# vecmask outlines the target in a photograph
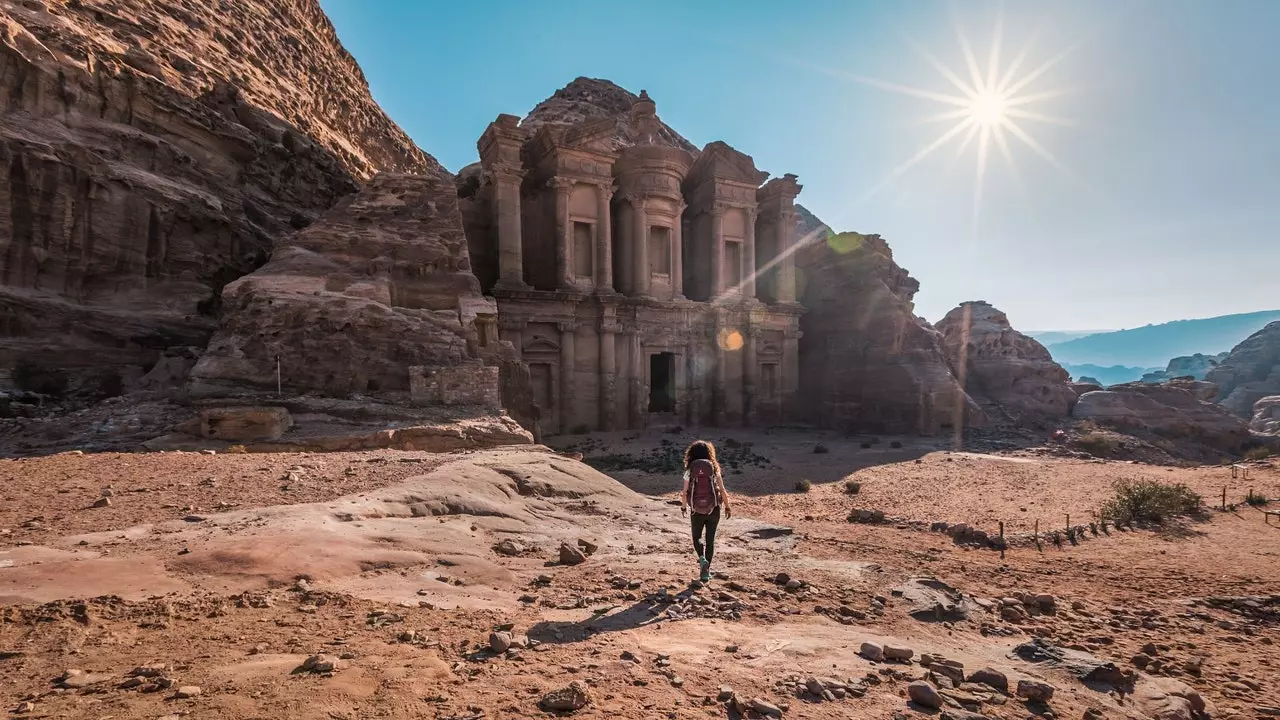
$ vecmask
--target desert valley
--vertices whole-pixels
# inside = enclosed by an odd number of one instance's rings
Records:
[[[879,235],[836,231],[804,207],[802,177],[765,173],[745,151],[717,140],[698,147],[661,119],[661,97],[580,76],[537,105],[476,128],[476,161],[452,174],[411,140],[373,100],[364,75],[315,0],[0,0],[0,58],[8,100],[0,124],[0,640],[0,709],[20,718],[732,718],[1257,720],[1280,712],[1280,320],[1251,329],[1222,354],[1180,357],[1136,382],[1105,383],[1073,375],[989,302],[965,301],[934,323],[915,314],[919,286]],[[717,444],[733,514],[720,523],[712,580],[700,583],[679,496],[684,448],[699,437]]]

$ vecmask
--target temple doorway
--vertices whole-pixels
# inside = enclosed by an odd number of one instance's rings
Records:
[[[674,412],[676,408],[675,387],[675,354],[668,352],[663,352],[650,355],[650,382],[648,412],[653,413],[667,413]]]

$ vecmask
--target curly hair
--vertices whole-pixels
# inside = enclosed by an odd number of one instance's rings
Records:
[[[688,446],[684,454],[684,466],[687,471],[693,461],[700,460],[709,460],[718,471],[720,466],[717,459],[715,447],[711,442],[703,440],[696,440]]]

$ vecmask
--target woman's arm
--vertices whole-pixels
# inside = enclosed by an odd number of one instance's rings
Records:
[[[689,472],[686,470],[683,475],[683,483],[680,498],[682,516],[687,513],[689,488],[690,480]]]
[[[729,496],[725,487],[722,474],[718,471],[716,474],[716,480],[722,503],[724,507],[726,518],[730,518],[732,514],[730,505]]]

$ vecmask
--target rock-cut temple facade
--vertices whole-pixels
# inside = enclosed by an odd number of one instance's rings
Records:
[[[480,333],[511,342],[528,368],[541,428],[547,434],[640,428],[661,423],[724,426],[776,423],[793,415],[798,381],[799,318],[792,247],[796,240],[794,200],[801,188],[793,174],[767,181],[750,157],[719,141],[695,152],[661,141],[655,105],[643,91],[627,116],[526,129],[514,115],[500,115],[477,142],[481,158],[479,184],[463,201],[470,254],[484,292],[497,299],[496,332]]]

